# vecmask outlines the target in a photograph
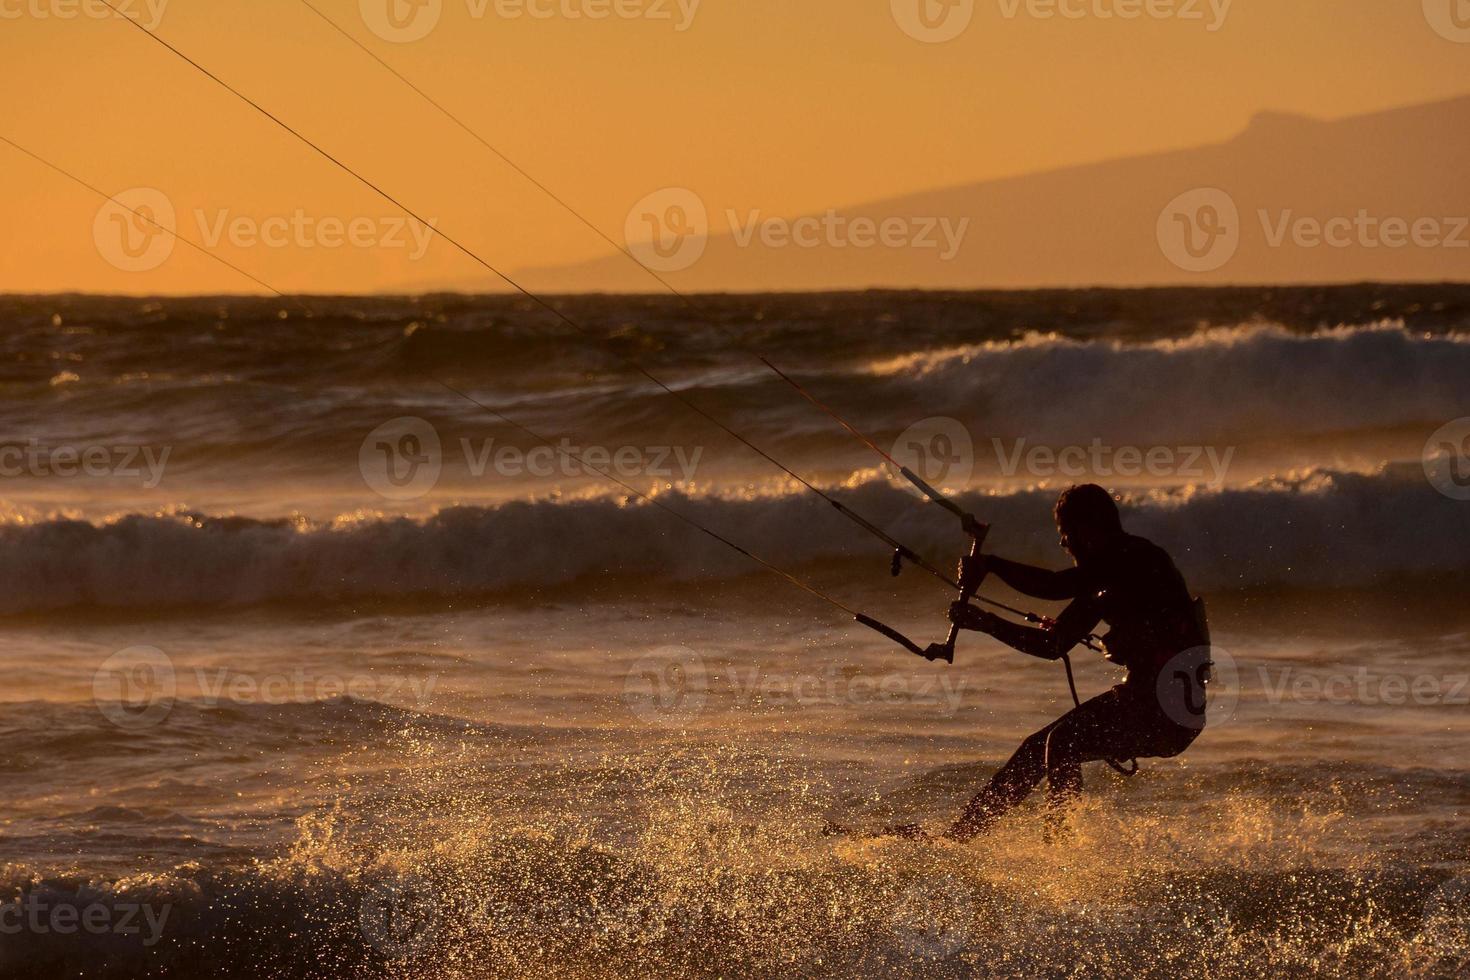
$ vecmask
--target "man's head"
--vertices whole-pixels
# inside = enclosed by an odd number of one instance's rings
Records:
[[[1063,547],[1079,561],[1098,554],[1123,533],[1118,507],[1111,495],[1103,487],[1093,484],[1073,486],[1061,494],[1054,508],[1054,515]]]

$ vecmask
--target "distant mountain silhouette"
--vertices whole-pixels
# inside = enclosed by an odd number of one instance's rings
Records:
[[[691,266],[680,268],[701,242],[665,233],[660,242],[673,254],[664,277],[683,291],[815,290],[875,287],[952,288],[1427,280],[1470,280],[1470,96],[1458,99],[1330,121],[1266,111],[1229,142],[939,190],[839,209],[842,231],[830,234],[807,222],[820,244],[813,248],[762,243],[760,233],[741,243],[754,201],[736,207],[734,235],[726,205],[710,203],[703,252]],[[573,265],[520,271],[522,281],[536,291],[657,291],[658,286],[620,255]],[[929,220],[946,220],[952,234],[968,219],[958,251],[946,262],[940,225],[931,230],[935,248],[842,245],[855,219],[889,220],[893,242],[923,232]],[[667,207],[682,197],[668,194],[631,213],[630,226],[644,239],[657,222],[681,216]],[[1319,243],[1303,218],[1322,222],[1338,244]],[[1360,214],[1370,221],[1402,219],[1402,227],[1358,222]],[[633,248],[641,255],[654,255],[634,237]]]

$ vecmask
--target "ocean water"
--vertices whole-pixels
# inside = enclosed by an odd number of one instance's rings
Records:
[[[1470,472],[1470,287],[1339,288],[699,297],[699,317],[675,299],[581,297],[556,301],[591,337],[513,298],[0,298],[0,629],[6,660],[0,763],[0,976],[33,977],[1249,976],[1458,977],[1470,969]],[[669,514],[673,509],[923,643],[943,637],[947,589],[914,567],[892,578],[887,550],[797,483],[630,368],[632,361],[943,568],[968,547],[955,519],[885,473],[878,458],[759,364],[757,350],[992,526],[993,551],[1054,567],[1065,563],[1048,512],[1059,488],[1096,479],[1123,497],[1127,526],[1167,547],[1212,610],[1217,670],[1207,730],[1180,759],[1147,761],[1131,781],[1090,765],[1084,798],[1058,831],[1028,802],[993,835],[965,846],[822,835],[823,825],[946,824],[1021,739],[1071,705],[1062,671],[966,635],[954,666],[927,664]],[[1076,657],[1084,698],[1119,679],[1101,659]],[[556,453],[492,415],[500,412],[563,447]],[[624,486],[587,472],[601,460]]]

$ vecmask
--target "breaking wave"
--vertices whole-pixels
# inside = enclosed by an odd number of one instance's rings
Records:
[[[13,614],[82,607],[135,609],[329,600],[445,598],[628,577],[657,581],[717,580],[748,574],[755,566],[651,504],[600,496],[447,508],[423,519],[356,515],[329,523],[177,514],[131,514],[105,522],[46,520],[0,527],[0,613]],[[1195,589],[1206,590],[1360,588],[1398,578],[1456,575],[1470,571],[1470,525],[1463,504],[1438,493],[1419,466],[1404,465],[1366,474],[1320,471],[1233,488],[1146,492],[1128,498],[1127,524],[1173,552]],[[662,494],[660,501],[786,567],[853,559],[872,564],[874,543],[815,497],[793,490],[750,496]],[[995,524],[992,546],[998,553],[1053,566],[1061,560],[1049,515],[1055,491],[1038,489],[1006,494],[961,496],[966,506]],[[879,477],[841,489],[845,502],[924,553],[942,557],[954,552],[957,531],[941,512]]]
[[[1415,335],[1396,322],[1303,333],[1263,324],[1207,330],[1180,338],[1129,344],[1033,334],[1017,342],[989,343],[910,354],[875,363],[870,369],[884,397],[974,422],[976,433],[1029,437],[1032,441],[1064,446],[1098,437],[1159,443],[1326,436],[1432,423],[1428,430],[1470,412],[1470,335]]]

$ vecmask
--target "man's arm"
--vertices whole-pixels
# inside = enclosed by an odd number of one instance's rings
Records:
[[[1033,628],[1010,622],[966,603],[955,603],[951,609],[951,620],[962,628],[984,632],[1022,653],[1045,660],[1057,660],[1086,638],[1101,620],[1100,604],[1094,596],[1076,599],[1063,611],[1052,628]]]
[[[1055,571],[1011,561],[990,554],[962,560],[961,577],[963,583],[978,582],[988,574],[994,574],[1013,589],[1030,596],[1051,601],[1075,599],[1083,592],[1082,572],[1076,567]]]

